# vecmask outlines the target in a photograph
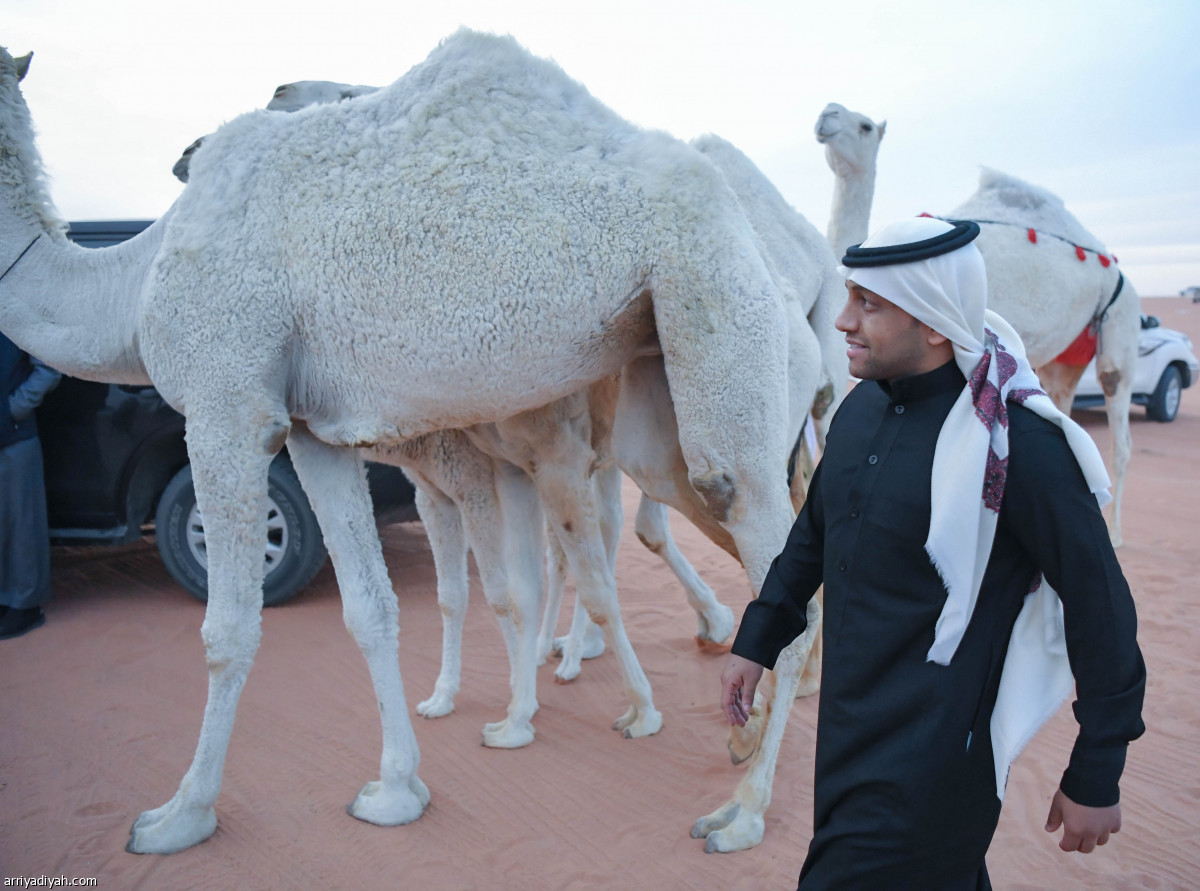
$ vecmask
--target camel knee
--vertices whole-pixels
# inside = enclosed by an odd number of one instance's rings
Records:
[[[1120,370],[1116,368],[1100,371],[1097,376],[1105,395],[1110,398],[1114,396],[1122,377]]]
[[[733,479],[726,471],[711,471],[703,474],[694,474],[689,477],[689,482],[704,501],[711,516],[719,522],[729,521],[738,493]]]
[[[398,608],[394,597],[374,596],[362,596],[344,601],[343,610],[343,620],[347,629],[360,647],[379,641],[395,641],[398,630]]]
[[[261,617],[256,615],[253,622],[233,621],[212,621],[206,617],[201,629],[201,635],[205,651],[206,662],[210,673],[221,672],[232,667],[238,667],[248,670],[261,640]]]
[[[834,398],[834,388],[832,383],[826,382],[816,393],[812,404],[811,413],[814,420],[819,420],[823,419]]]
[[[654,540],[642,530],[635,530],[635,535],[644,546],[651,552],[661,556],[665,546],[664,542],[658,540]]]

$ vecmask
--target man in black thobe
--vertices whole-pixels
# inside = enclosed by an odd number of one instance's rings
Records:
[[[823,686],[819,703],[814,790],[814,834],[798,883],[801,889],[973,889],[990,887],[983,860],[998,821],[1006,767],[993,758],[991,719],[1003,671],[1021,672],[1006,662],[1009,640],[1027,595],[1043,578],[1060,596],[1070,670],[1075,678],[1080,733],[1052,804],[1046,830],[1065,829],[1060,848],[1088,853],[1121,827],[1118,785],[1128,741],[1140,736],[1145,670],[1135,637],[1135,611],[1096,499],[1060,422],[1047,421],[1044,395],[1036,413],[1021,402],[1036,391],[1006,389],[996,425],[1008,437],[1005,461],[988,452],[982,513],[996,526],[989,550],[973,556],[985,570],[950,660],[931,661],[949,588],[930,554],[935,456],[942,438],[943,461],[966,460],[971,448],[942,436],[955,423],[974,425],[987,413],[986,368],[974,367],[970,386],[958,360],[967,352],[934,326],[964,341],[955,301],[976,300],[974,317],[982,320],[986,289],[981,256],[970,242],[979,227],[930,220],[890,225],[843,260],[850,297],[836,324],[847,338],[851,374],[861,379],[835,415],[806,503],[756,599],[746,609],[723,680],[723,705],[731,723],[744,724],[761,673],[805,627],[805,603],[824,584]],[[932,272],[906,267],[907,283],[892,294],[906,309],[854,281],[867,264],[878,271],[870,280],[891,291],[887,266],[942,263],[937,295],[921,297]],[[990,358],[995,366],[1017,365],[1003,349],[992,347]],[[962,500],[964,518],[981,496],[978,489]]]
[[[50,596],[50,567],[47,516],[42,457],[34,410],[59,382],[61,374],[24,352],[5,336],[0,334],[0,459],[0,640],[21,636],[44,623],[44,615],[41,608]]]

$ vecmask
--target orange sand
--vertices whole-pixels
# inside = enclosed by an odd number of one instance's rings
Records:
[[[123,849],[134,817],[171,797],[193,754],[206,693],[206,672],[199,632],[204,610],[167,576],[152,545],[55,553],[55,591],[45,628],[0,646],[0,876],[97,877],[99,887],[167,888],[782,888],[793,887],[811,829],[811,780],[816,702],[800,700],[792,712],[761,846],[735,855],[709,855],[687,834],[694,819],[726,801],[741,773],[725,755],[726,729],[716,704],[723,655],[696,649],[693,617],[669,571],[628,533],[622,543],[618,576],[625,620],[666,722],[658,736],[629,742],[608,728],[626,706],[612,653],[588,662],[576,683],[555,685],[552,664],[541,669],[536,742],[520,751],[481,748],[480,727],[501,717],[509,694],[503,643],[476,582],[467,622],[462,688],[456,713],[437,720],[414,718],[432,803],[417,823],[386,829],[354,821],[343,808],[378,770],[379,725],[365,664],[341,623],[336,584],[328,566],[294,603],[265,613],[263,644],[244,692],[217,805],[220,827],[208,842],[169,857],[128,855]],[[988,865],[996,888],[1192,888],[1200,886],[1200,768],[1200,710],[1193,686],[1200,671],[1200,547],[1196,546],[1200,479],[1194,451],[1200,442],[1199,388],[1185,392],[1178,421],[1163,426],[1133,409],[1134,454],[1125,495],[1125,546],[1118,552],[1139,607],[1140,639],[1149,670],[1145,737],[1131,747],[1123,788],[1124,830],[1091,856],[1063,854],[1041,826],[1075,732],[1066,706],[1017,761]],[[433,565],[420,524],[385,529],[383,546],[401,607],[401,660],[410,710],[433,689],[441,642]],[[682,548],[725,602],[738,608],[749,595],[741,569],[677,517],[674,529]],[[1144,307],[1200,343],[1200,307],[1177,299],[1150,299]],[[1108,432],[1102,411],[1075,415],[1106,449]],[[625,507],[631,524],[636,500],[628,486]]]

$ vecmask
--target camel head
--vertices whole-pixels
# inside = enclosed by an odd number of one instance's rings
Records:
[[[860,177],[874,172],[878,150],[886,129],[886,121],[876,125],[874,121],[862,114],[850,111],[840,104],[830,103],[823,110],[814,128],[817,141],[825,146],[827,162],[836,175],[843,178]]]
[[[28,72],[32,52],[16,59],[0,46],[0,184],[4,185],[0,195],[0,203],[6,203],[15,214],[26,221],[34,220],[49,231],[65,231],[66,226],[54,209],[47,190],[41,157],[36,147],[31,117],[19,85]]]
[[[359,85],[352,85],[323,81],[301,81],[282,85],[276,88],[274,95],[266,107],[270,110],[292,112],[313,104],[334,103],[378,91],[378,87]]]
[[[183,152],[172,168],[172,173],[182,182],[187,183],[189,176],[189,167],[192,156],[202,143],[205,137],[200,137],[193,141]]]
[[[266,108],[273,111],[294,112],[310,105],[334,103],[375,92],[380,88],[363,85],[353,85],[323,81],[301,81],[278,86]],[[200,137],[185,149],[173,167],[172,172],[181,182],[188,182],[190,159],[205,137]]]

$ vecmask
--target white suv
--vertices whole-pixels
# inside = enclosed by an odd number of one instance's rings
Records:
[[[1161,326],[1157,317],[1142,315],[1132,402],[1146,406],[1148,417],[1156,421],[1167,422],[1174,420],[1178,412],[1182,390],[1190,386],[1200,370],[1200,365],[1189,338],[1181,332]],[[1073,408],[1088,408],[1104,405],[1104,392],[1097,380],[1094,359],[1086,368],[1076,390]]]

